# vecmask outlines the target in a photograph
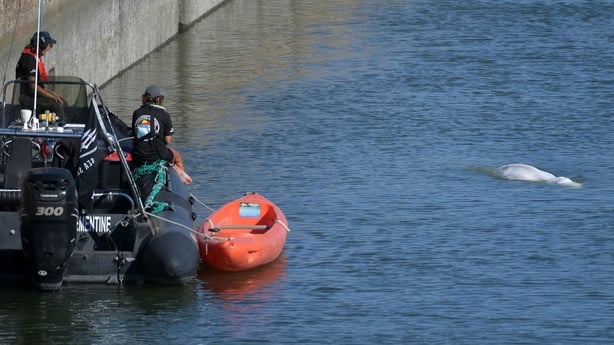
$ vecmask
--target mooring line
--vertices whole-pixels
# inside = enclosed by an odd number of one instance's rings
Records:
[[[198,198],[191,193],[188,195],[191,197],[201,205],[203,206],[212,212],[213,212],[216,210],[214,209],[198,199]]]

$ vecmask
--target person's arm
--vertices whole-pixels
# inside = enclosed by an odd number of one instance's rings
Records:
[[[164,135],[164,139],[167,144],[170,144],[172,141],[172,136],[174,132],[174,130],[170,114],[166,113],[166,116],[164,120],[162,120],[166,123],[164,124],[165,130]]]

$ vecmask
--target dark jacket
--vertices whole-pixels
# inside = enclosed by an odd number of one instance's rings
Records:
[[[133,156],[137,165],[154,162],[161,159],[172,163],[174,157],[172,151],[168,148],[165,137],[173,134],[173,126],[170,116],[162,106],[153,104],[149,104],[140,107],[133,114],[132,123],[134,134],[134,141]]]

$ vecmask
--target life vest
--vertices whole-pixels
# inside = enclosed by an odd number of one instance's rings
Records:
[[[44,63],[32,49],[28,47],[26,47],[23,52],[23,54],[28,54],[34,56],[37,62],[38,72],[38,77],[40,81],[47,82],[49,79],[48,73],[44,64]]]

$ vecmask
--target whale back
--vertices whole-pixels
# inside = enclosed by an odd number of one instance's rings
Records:
[[[557,184],[571,187],[578,188],[582,187],[582,184],[574,181],[568,178],[563,176],[558,176],[560,177],[555,177],[555,179],[551,182]]]
[[[512,164],[507,164],[495,169],[495,172],[503,178],[511,180],[517,180],[537,182],[542,182],[567,186],[576,188],[580,188],[583,184],[575,182],[568,178],[563,176],[558,177],[548,172],[527,164],[514,163]]]
[[[512,180],[519,180],[539,182],[547,182],[555,179],[557,177],[552,174],[548,172],[539,169],[533,166],[525,164],[514,163],[501,166],[497,170],[504,178]]]

